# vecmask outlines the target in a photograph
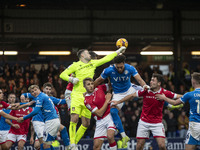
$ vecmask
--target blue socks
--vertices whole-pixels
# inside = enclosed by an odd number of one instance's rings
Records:
[[[65,146],[66,146],[70,145],[69,141],[69,137],[65,126],[64,129],[60,132],[61,136],[62,139]]]
[[[125,132],[120,118],[118,114],[118,112],[119,112],[117,108],[111,108],[110,111],[111,115],[113,119],[113,121],[116,127],[119,131],[119,133]]]

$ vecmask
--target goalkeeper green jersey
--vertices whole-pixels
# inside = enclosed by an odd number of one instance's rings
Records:
[[[101,59],[97,60],[91,60],[87,63],[83,63],[82,61],[74,62],[71,66],[66,69],[60,74],[60,78],[61,78],[66,81],[70,80],[69,79],[69,75],[73,73],[75,76],[75,77],[79,79],[79,82],[75,85],[74,86],[72,91],[73,93],[75,92],[82,93],[86,92],[85,88],[83,86],[83,80],[88,77],[91,78],[93,78],[95,71],[96,67],[100,66],[112,60],[118,54],[115,52],[106,56]]]

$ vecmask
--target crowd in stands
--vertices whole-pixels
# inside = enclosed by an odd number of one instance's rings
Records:
[[[54,91],[52,95],[59,98],[64,98],[64,92],[68,83],[59,78],[60,73],[66,68],[62,65],[58,66],[52,63],[49,63],[47,68],[45,68],[44,64],[41,64],[41,69],[37,70],[34,65],[31,65],[23,67],[17,63],[14,65],[9,65],[8,63],[1,66],[0,71],[0,87],[3,91],[5,96],[5,102],[9,93],[15,93],[18,101],[21,94],[27,92],[27,90],[30,85],[37,84],[42,90],[42,85],[46,82],[52,83],[54,87]],[[188,120],[189,107],[186,103],[182,109],[176,109],[171,111],[164,107],[163,112],[163,122],[165,126],[166,132],[166,137],[185,137],[188,126],[189,118]],[[120,116],[124,126],[126,132],[129,137],[136,137],[137,126],[142,108],[142,100],[141,98],[126,102],[121,111]],[[165,88],[179,94],[183,94],[187,92],[192,90],[190,80],[190,75],[191,71],[187,63],[183,68],[181,75],[178,81],[174,76],[174,72],[173,67],[174,66],[170,65],[168,75],[164,75],[165,83],[164,88]],[[149,84],[151,77],[152,73],[158,73],[162,74],[158,67],[154,67],[152,70],[149,66],[144,68],[141,66],[136,66],[137,70],[146,83]],[[68,109],[66,105],[58,105],[62,124],[68,128],[70,119]],[[93,137],[95,121],[91,119],[91,125],[85,135],[86,139],[87,138]],[[200,72],[200,66],[197,66],[196,71]],[[175,85],[175,80],[178,82],[177,87]]]

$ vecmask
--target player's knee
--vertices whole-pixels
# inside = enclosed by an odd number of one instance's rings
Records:
[[[166,148],[165,143],[159,143],[158,146],[160,150],[165,150]]]
[[[144,144],[141,142],[137,142],[136,149],[137,150],[143,150]]]
[[[109,134],[108,133],[107,138],[109,143],[113,143],[114,139],[114,136]]]
[[[87,122],[82,122],[82,125],[87,128],[90,126],[90,122],[86,121]]]
[[[40,148],[40,143],[39,142],[35,142],[34,147],[36,150],[39,150]]]
[[[93,150],[100,150],[101,148],[102,147],[98,144],[94,144],[93,146]]]
[[[18,150],[23,150],[24,146],[25,145],[19,144],[18,146]]]

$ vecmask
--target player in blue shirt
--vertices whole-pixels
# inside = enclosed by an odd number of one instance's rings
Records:
[[[131,77],[132,75],[143,88],[147,88],[149,87],[141,77],[138,73],[136,69],[132,66],[128,64],[125,63],[126,58],[124,55],[120,55],[114,58],[114,64],[105,69],[104,70],[100,76],[95,81],[95,86],[99,85],[100,84],[106,79],[108,78],[111,84],[113,92],[113,96],[112,100],[118,101],[119,100],[132,93],[136,92],[135,88],[132,85],[131,81]],[[123,104],[124,103],[121,103],[116,106],[112,106],[112,103],[111,105],[111,109],[110,111],[114,122],[122,137],[122,147],[125,147],[127,143],[130,139],[126,134],[123,128],[123,127],[122,123],[118,114],[119,110],[122,108]]]
[[[186,150],[195,150],[197,147],[197,145],[200,145],[200,107],[200,73],[194,72],[192,75],[191,83],[195,90],[191,92],[188,92],[185,94],[180,98],[174,101],[174,100],[168,98],[164,95],[156,95],[156,98],[159,100],[164,100],[169,103],[173,105],[184,104],[187,102],[189,102],[190,106],[190,111],[189,124],[189,128],[186,136],[185,147]]]
[[[34,129],[38,138],[39,142],[36,141],[34,147],[37,149],[41,148],[40,147],[40,143],[43,143],[43,139],[44,125],[44,118],[41,111],[36,115],[34,116],[32,120],[34,121],[32,121],[33,123]],[[43,86],[43,92],[49,96],[52,101],[55,105],[64,104],[66,104],[66,100],[64,99],[59,99],[52,96],[51,97],[51,92],[53,87],[52,84],[47,82]],[[69,138],[66,127],[61,124],[60,123],[60,127],[59,129],[61,136],[62,139],[64,144],[68,149],[69,145]],[[34,100],[35,100],[35,96],[34,98],[30,93],[24,93],[23,95],[26,97],[28,97]]]
[[[21,123],[22,122],[27,119],[30,118],[39,113],[40,109],[41,110],[44,117],[45,125],[45,130],[46,134],[44,138],[44,144],[41,144],[40,148],[43,149],[50,150],[54,148],[52,147],[51,146],[52,142],[54,141],[58,131],[60,127],[60,121],[55,109],[55,107],[52,101],[45,93],[41,92],[38,86],[36,85],[31,85],[29,88],[31,95],[35,97],[36,105],[33,111],[29,114],[23,117],[18,118],[18,120],[17,121]]]

